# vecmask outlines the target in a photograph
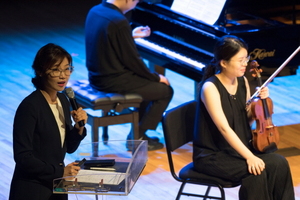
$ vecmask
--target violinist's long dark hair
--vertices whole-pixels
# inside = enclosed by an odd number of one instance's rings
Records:
[[[241,48],[246,48],[244,49],[248,50],[248,46],[244,41],[244,40],[235,36],[231,35],[225,35],[218,40],[214,48],[214,57],[211,61],[204,69],[204,74],[200,83],[199,84],[199,89],[201,89],[204,81],[222,70],[221,68],[220,61],[224,60],[228,61],[239,52]]]
[[[61,63],[65,57],[68,61],[71,66],[72,64],[72,58],[70,54],[63,48],[62,47],[52,43],[49,43],[44,46],[40,48],[36,55],[32,65],[32,69],[34,70],[35,76],[31,80],[36,89],[44,89],[44,85],[43,82],[46,76],[46,71],[48,70],[55,65],[55,63],[59,62]]]

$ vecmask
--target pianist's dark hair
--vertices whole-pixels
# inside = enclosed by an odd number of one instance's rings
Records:
[[[47,69],[48,70],[55,65],[55,63],[59,62],[61,63],[65,57],[68,60],[70,65],[72,65],[72,58],[70,54],[64,49],[61,47],[57,45],[52,43],[49,43],[44,46],[40,48],[36,55],[32,65],[32,69],[34,70],[35,76],[36,77],[33,77],[31,81],[36,89],[44,89],[44,86],[43,81],[46,74]]]
[[[205,80],[209,78],[220,71],[221,71],[220,61],[223,60],[229,61],[231,58],[239,52],[241,48],[246,48],[244,49],[248,50],[248,46],[244,41],[244,40],[233,35],[225,35],[218,40],[214,48],[214,57],[211,61],[204,69],[204,74],[201,81],[198,86],[199,89],[201,89],[203,84]]]

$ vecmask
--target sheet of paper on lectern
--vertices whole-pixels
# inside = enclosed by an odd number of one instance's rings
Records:
[[[119,185],[126,177],[126,175],[125,173],[113,172],[106,171],[92,170],[87,170],[81,169],[77,175],[76,177],[78,182],[91,183],[99,183],[103,178],[103,184],[115,185]]]

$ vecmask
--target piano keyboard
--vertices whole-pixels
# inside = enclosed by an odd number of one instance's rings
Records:
[[[167,57],[184,63],[198,69],[198,70],[202,71],[202,70],[205,66],[205,65],[197,61],[193,60],[189,58],[179,54],[175,52],[158,45],[142,38],[136,38],[135,41],[137,45],[143,46],[149,49],[159,53]]]

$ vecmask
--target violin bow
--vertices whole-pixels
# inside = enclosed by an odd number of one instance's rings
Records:
[[[283,63],[267,80],[263,83],[251,97],[250,100],[251,100],[256,97],[257,97],[261,89],[264,87],[274,79],[278,74],[287,64],[300,50],[300,46],[283,62]]]

